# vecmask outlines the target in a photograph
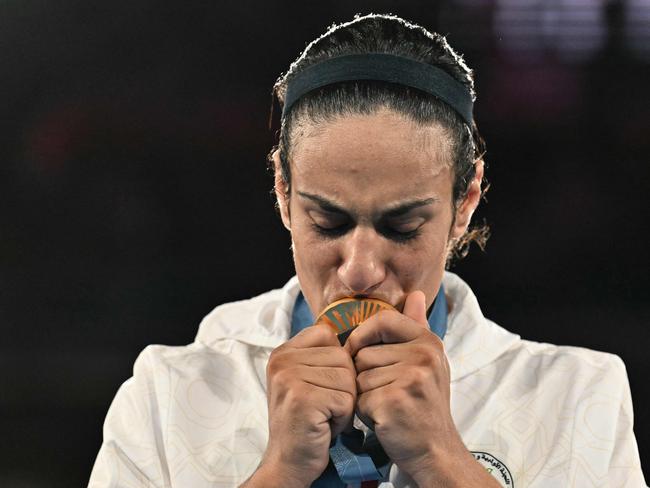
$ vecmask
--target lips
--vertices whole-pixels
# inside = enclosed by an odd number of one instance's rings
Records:
[[[350,298],[359,299],[368,299],[379,300],[389,304],[393,307],[399,310],[400,307],[394,305],[401,303],[388,297],[381,294],[371,294],[367,295],[357,294],[339,294],[335,295],[333,299],[329,299],[325,308],[329,307],[331,304],[337,301]]]

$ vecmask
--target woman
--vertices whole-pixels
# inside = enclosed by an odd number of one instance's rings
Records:
[[[333,27],[309,45],[274,87],[283,109],[279,143],[270,158],[275,174],[275,193],[282,222],[290,232],[297,276],[281,288],[245,301],[219,306],[203,320],[196,341],[188,347],[149,346],[136,362],[133,378],[120,389],[107,416],[103,442],[89,486],[378,486],[564,486],[645,486],[632,429],[631,401],[624,365],[615,355],[525,341],[483,317],[471,289],[458,277],[444,270],[449,259],[473,241],[484,244],[486,229],[470,230],[471,217],[481,199],[484,169],[482,143],[472,116],[474,96],[472,72],[441,37],[393,16],[370,15]],[[314,324],[314,315],[331,303],[348,296],[381,300],[396,309],[375,314],[350,333],[343,346],[331,329]]]

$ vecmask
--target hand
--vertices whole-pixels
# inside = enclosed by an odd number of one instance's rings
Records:
[[[450,372],[442,341],[429,328],[426,316],[425,295],[416,290],[407,296],[403,312],[383,311],[371,317],[353,331],[344,346],[353,358],[357,373],[358,409],[360,418],[369,419],[374,425],[374,429],[388,457],[405,471],[421,486],[447,486],[448,481],[459,478],[458,468],[468,470],[481,479],[484,472],[465,447],[455,427],[450,411]],[[490,486],[494,479],[482,486]]]
[[[265,473],[274,473],[271,477],[280,486],[307,486],[322,473],[328,464],[331,439],[342,431],[352,420],[356,398],[356,372],[349,352],[341,347],[336,336],[328,327],[317,325],[304,330],[272,352],[267,367],[267,388],[269,419],[269,440],[262,464]]]

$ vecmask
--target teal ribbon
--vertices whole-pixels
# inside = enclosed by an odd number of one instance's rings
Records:
[[[312,483],[311,488],[345,488],[346,484],[385,479],[390,467],[390,460],[381,446],[373,430],[369,430],[366,434],[356,428],[351,431],[339,434],[333,441],[330,450],[330,462],[321,476]],[[441,283],[439,290],[428,318],[429,328],[442,340],[447,330],[447,305],[443,287]],[[293,310],[291,325],[291,337],[313,324],[314,317],[301,291],[297,297]]]

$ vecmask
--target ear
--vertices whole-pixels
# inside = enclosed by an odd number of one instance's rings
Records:
[[[466,232],[471,220],[471,218],[480,201],[481,195],[481,184],[484,174],[484,163],[482,159],[478,159],[475,163],[475,175],[469,186],[467,194],[465,198],[457,208],[454,225],[451,230],[451,236],[454,240],[460,237]]]
[[[275,150],[272,155],[272,158],[274,166],[274,189],[281,217],[283,224],[287,230],[291,230],[290,222],[289,201],[289,195],[287,182],[283,179],[282,175],[281,162],[279,154],[279,150]]]

